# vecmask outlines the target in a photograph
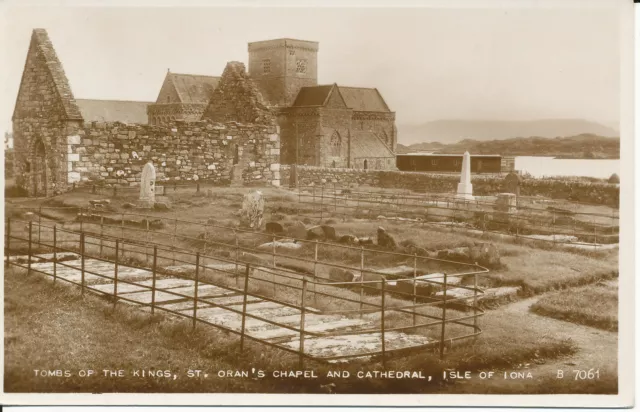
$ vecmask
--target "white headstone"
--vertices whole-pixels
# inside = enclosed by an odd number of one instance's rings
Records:
[[[156,172],[153,164],[150,160],[144,167],[142,171],[140,189],[140,195],[139,200],[145,204],[150,207],[155,203],[155,190]]]
[[[466,151],[463,156],[460,182],[457,187],[457,191],[456,198],[467,200],[473,200],[474,198],[472,188],[470,172],[470,155],[468,151]]]

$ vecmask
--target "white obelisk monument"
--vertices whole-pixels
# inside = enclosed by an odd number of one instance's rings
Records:
[[[460,182],[457,187],[457,191],[456,198],[460,199],[469,200],[474,200],[471,181],[470,170],[470,155],[468,151],[466,151],[463,156]]]

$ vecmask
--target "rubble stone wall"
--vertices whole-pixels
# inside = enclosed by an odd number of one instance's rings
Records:
[[[70,178],[81,183],[91,183],[134,186],[139,184],[142,168],[150,157],[154,162],[158,184],[167,181],[195,180],[224,185],[229,184],[231,172],[237,152],[248,153],[250,160],[243,171],[243,182],[278,186],[280,182],[279,161],[279,134],[276,126],[256,125],[244,125],[233,122],[223,124],[206,121],[193,122],[181,122],[161,126],[115,123],[86,122],[75,136],[70,136],[67,155]]]

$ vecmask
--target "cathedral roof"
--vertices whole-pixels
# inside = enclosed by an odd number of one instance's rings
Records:
[[[391,112],[383,98],[376,88],[367,88],[339,86],[336,84],[331,85],[324,85],[309,87],[302,87],[299,92],[292,106],[294,107],[315,106],[324,106],[327,102],[329,97],[332,92],[338,92],[342,97],[347,107],[357,111],[386,112]]]
[[[133,123],[148,124],[147,107],[151,102],[109,100],[75,99],[84,120],[87,122],[95,121],[102,122],[115,122],[117,121],[128,124]]]
[[[212,95],[220,80],[220,76],[211,76],[173,73],[169,72],[167,75],[174,85],[182,103],[208,103]]]
[[[369,88],[351,87],[339,86],[339,90],[348,108],[349,107],[356,111],[390,112],[389,108],[376,88]]]
[[[298,107],[305,106],[323,106],[329,95],[334,86],[335,85],[320,85],[322,86],[306,87],[302,87],[299,92],[292,106]]]

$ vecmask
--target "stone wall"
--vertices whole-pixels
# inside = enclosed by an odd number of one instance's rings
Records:
[[[93,183],[136,186],[139,181],[142,168],[150,157],[155,163],[158,184],[167,181],[196,180],[225,185],[229,183],[237,148],[248,156],[250,160],[243,170],[244,183],[254,183],[279,185],[279,137],[276,126],[254,125],[244,125],[233,122],[223,124],[206,121],[194,122],[180,122],[161,126],[114,123],[85,123],[83,128],[76,135],[69,138],[68,153],[70,177],[82,183]]]
[[[460,177],[456,174],[439,174],[408,172],[329,168],[298,166],[298,181],[300,186],[313,185],[325,183],[346,187],[368,186],[385,188],[408,189],[419,192],[442,193],[455,193]],[[520,194],[526,196],[543,196],[557,199],[562,198],[580,202],[613,206],[617,206],[619,202],[619,185],[606,183],[595,183],[545,179],[523,179],[520,188]],[[506,191],[504,175],[472,175],[473,195],[492,195]],[[281,180],[288,183],[290,170],[289,165],[282,165],[281,170]]]

